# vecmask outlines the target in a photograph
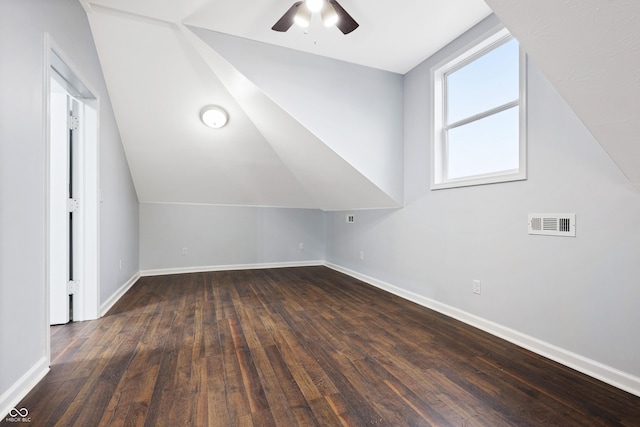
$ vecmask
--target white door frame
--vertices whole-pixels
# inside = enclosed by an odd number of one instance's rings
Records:
[[[53,74],[58,73],[68,84],[67,89],[80,101],[83,112],[83,119],[80,127],[82,143],[80,158],[81,187],[79,196],[82,212],[81,233],[80,286],[78,292],[74,293],[74,302],[73,306],[74,320],[78,321],[96,319],[100,317],[99,284],[99,164],[99,99],[65,53],[54,41],[49,34],[45,34],[44,65],[44,112],[45,192],[46,196],[45,205],[45,315],[46,341],[45,346],[47,357],[50,363],[50,300],[51,238],[57,238],[50,230],[58,226],[52,216],[50,207],[51,197],[50,181],[52,171],[50,149],[50,82]]]
[[[69,300],[67,288],[70,275],[69,248],[69,206],[67,197],[69,192],[69,172],[71,168],[69,148],[71,144],[69,125],[70,106],[72,95],[63,87],[67,85],[61,78],[53,75],[50,82],[49,119],[49,180],[48,184],[49,196],[49,212],[48,216],[49,228],[48,284],[49,294],[49,319],[51,324],[67,323],[69,319]]]

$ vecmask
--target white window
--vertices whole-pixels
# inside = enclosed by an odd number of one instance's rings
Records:
[[[526,179],[526,129],[525,98],[526,74],[525,55],[520,51],[518,43],[504,28],[483,37],[432,69],[432,131],[431,152],[432,164],[431,189],[437,189]]]

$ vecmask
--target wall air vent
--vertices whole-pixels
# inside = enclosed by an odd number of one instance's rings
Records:
[[[575,223],[576,214],[528,214],[528,230],[529,234],[536,235],[567,236],[574,237],[576,236]]]

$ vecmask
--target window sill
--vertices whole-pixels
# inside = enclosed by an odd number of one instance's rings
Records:
[[[446,181],[442,182],[431,182],[430,189],[435,190],[473,186],[491,184],[527,180],[526,172],[517,172],[515,173],[503,174],[499,175],[483,176],[472,177]]]

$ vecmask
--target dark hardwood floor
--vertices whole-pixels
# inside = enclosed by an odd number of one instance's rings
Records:
[[[640,426],[640,399],[449,318],[379,290],[324,267],[205,273],[142,278],[103,319],[52,328],[52,370],[17,408],[27,407],[33,426],[334,426],[616,426]],[[2,420],[2,425],[17,425]]]

